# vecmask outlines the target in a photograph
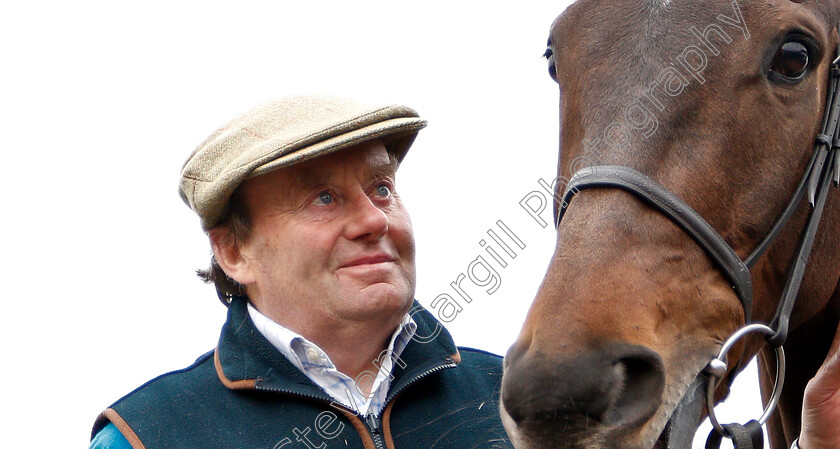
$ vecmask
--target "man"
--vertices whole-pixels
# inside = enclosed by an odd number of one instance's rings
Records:
[[[333,97],[292,97],[257,107],[213,134],[189,158],[182,171],[180,195],[199,216],[215,255],[205,277],[215,282],[220,297],[228,306],[228,315],[217,348],[199,358],[191,367],[158,377],[116,402],[96,419],[91,448],[239,447],[244,448],[473,448],[510,447],[497,413],[502,358],[477,350],[457,348],[446,330],[413,299],[415,287],[414,243],[410,219],[395,189],[395,172],[424,123],[413,110],[402,106],[371,106]]]

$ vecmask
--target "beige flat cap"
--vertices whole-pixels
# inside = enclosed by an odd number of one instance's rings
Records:
[[[388,150],[402,160],[418,133],[426,124],[413,109],[399,105],[371,105],[333,96],[297,96],[280,99],[256,107],[215,132],[190,155],[181,172],[179,192],[184,202],[200,216],[202,229],[207,230],[218,224],[227,210],[229,198],[244,180],[284,167],[356,145],[374,139],[381,139]]]

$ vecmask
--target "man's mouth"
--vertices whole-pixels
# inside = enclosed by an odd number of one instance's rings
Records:
[[[368,265],[373,265],[385,263],[389,262],[393,262],[395,259],[389,255],[384,253],[379,253],[381,254],[377,254],[360,257],[352,260],[341,265],[339,268],[343,268],[360,267]]]

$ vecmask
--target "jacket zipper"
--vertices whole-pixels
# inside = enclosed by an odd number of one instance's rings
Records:
[[[357,415],[367,428],[376,449],[387,449],[384,442],[382,432],[381,420],[378,416],[370,415],[364,417],[357,414]],[[391,392],[382,405],[382,410],[384,410],[390,402],[394,400],[399,393],[409,386],[415,383],[421,379],[438,371],[449,368],[453,368],[458,365],[450,358],[446,358],[448,363],[434,367],[416,376],[409,381],[405,383],[398,389]],[[269,386],[264,383],[261,379],[257,379],[255,383],[255,388],[259,390],[265,390],[305,397],[330,402],[334,399],[319,396],[304,394],[297,392]]]
[[[356,413],[356,415],[365,425],[371,437],[376,449],[386,449],[382,434],[381,421],[376,415],[370,415],[364,417]],[[256,389],[261,390],[270,391],[324,401],[326,398],[318,396],[305,394],[280,388],[270,386],[259,380],[256,382]],[[331,404],[335,401],[332,399],[329,400]],[[348,409],[350,413],[354,412]]]
[[[369,432],[371,435],[374,445],[376,449],[386,449],[385,446],[382,435],[381,425],[381,421],[378,416],[372,415],[368,415],[367,418],[363,419]]]
[[[379,416],[375,415],[369,415],[365,418],[360,416],[365,423],[371,436],[376,449],[386,449],[382,433],[382,422]],[[398,394],[410,385],[431,374],[440,370],[457,366],[450,358],[450,363],[443,365],[439,365],[416,376],[397,390],[391,392],[382,405],[384,411],[388,404],[395,399]]]
[[[416,376],[409,381],[405,383],[399,388],[390,392],[382,406],[382,410],[400,393],[406,388],[423,378],[438,371],[445,369],[457,367],[457,364],[450,358],[445,359],[448,363],[441,365],[439,365]]]
[[[329,403],[333,401],[333,399],[327,396],[321,396],[305,394],[296,391],[288,390],[271,386],[266,384],[261,378],[257,378],[255,384],[255,389],[259,390],[270,391],[287,394],[292,396],[296,396],[328,402]]]

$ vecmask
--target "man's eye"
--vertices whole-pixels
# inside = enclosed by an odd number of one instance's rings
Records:
[[[390,196],[391,192],[391,190],[389,186],[385,184],[381,184],[376,187],[376,192],[379,196],[384,197]]]
[[[327,191],[323,191],[325,192],[321,192],[315,202],[321,204],[325,205],[330,204],[332,203],[334,199],[331,193]]]

